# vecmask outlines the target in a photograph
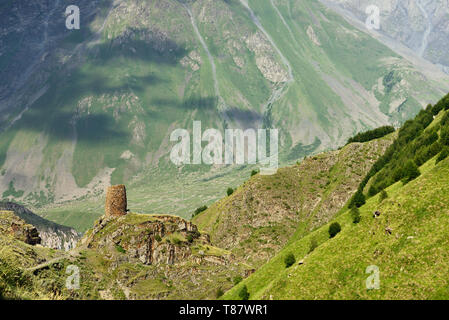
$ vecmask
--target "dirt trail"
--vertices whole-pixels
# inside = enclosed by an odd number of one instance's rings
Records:
[[[49,260],[36,266],[29,268],[24,269],[29,272],[33,272],[50,266],[61,261],[65,259],[69,259],[77,257],[79,255],[79,251],[75,250],[74,250],[63,255]]]

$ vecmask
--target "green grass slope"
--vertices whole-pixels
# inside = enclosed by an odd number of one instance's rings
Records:
[[[230,250],[240,259],[258,268],[280,250],[295,231],[298,237],[304,235],[332,219],[355,191],[358,185],[373,164],[393,141],[394,133],[385,137],[365,143],[356,143],[348,145],[340,150],[328,152],[307,158],[296,165],[279,169],[275,175],[269,176],[254,175],[231,195],[213,204],[205,211],[194,217],[192,221],[202,230],[210,234],[212,242],[217,246]]]
[[[446,96],[436,106],[431,106],[399,130],[398,137],[367,177],[369,186],[386,172],[402,161],[401,177],[386,185],[387,198],[380,193],[367,199],[365,204],[360,206],[361,222],[354,223],[350,210],[344,209],[329,223],[303,237],[293,236],[281,252],[242,283],[225,294],[224,299],[237,299],[242,286],[246,285],[253,299],[449,299],[449,267],[448,262],[449,242],[447,235],[449,220],[449,200],[446,196],[449,190],[449,163],[446,138],[449,103]],[[366,269],[371,266],[379,267],[380,274],[380,289],[367,289],[366,281],[370,276]],[[421,160],[418,177],[410,181],[405,163],[411,159]],[[329,237],[328,228],[332,222],[338,222],[343,230],[333,238]],[[293,266],[286,268],[284,258],[291,253],[297,258]],[[438,152],[428,152],[429,146],[437,143]],[[427,137],[436,133],[436,137],[426,144]],[[376,218],[372,217],[375,211],[382,213]],[[361,189],[367,184],[362,182]]]
[[[436,165],[434,158],[421,168],[422,176],[404,186],[399,182],[387,189],[389,197],[380,203],[377,196],[368,200],[367,204],[360,208],[362,218],[360,224],[353,224],[349,210],[335,219],[342,225],[342,230],[335,238],[329,239],[328,224],[305,237],[289,244],[277,256],[241,284],[248,287],[252,299],[434,299],[449,299],[449,240],[447,236],[449,225],[449,200],[446,196],[449,191],[449,160],[445,160]],[[364,272],[369,265],[378,265],[380,272],[380,290],[367,290],[365,282],[370,275]],[[296,264],[289,268],[284,266],[284,257],[290,252],[294,254],[297,261],[303,261],[302,265]],[[237,286],[225,294],[224,299],[236,299],[241,286]],[[311,238],[317,239],[319,245],[315,250],[309,253]],[[375,211],[381,211],[380,217],[376,219],[372,216]],[[386,234],[385,227],[391,228],[392,234]]]

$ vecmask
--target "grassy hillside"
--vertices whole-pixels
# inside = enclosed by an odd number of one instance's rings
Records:
[[[403,187],[400,182],[387,189],[389,197],[380,203],[377,196],[368,200],[367,204],[360,208],[362,218],[359,224],[353,225],[349,210],[335,219],[342,225],[342,230],[334,239],[329,239],[328,224],[299,240],[293,241],[268,263],[242,283],[248,287],[252,299],[422,299],[449,299],[449,275],[448,254],[449,242],[447,236],[447,230],[449,226],[449,200],[444,196],[449,190],[449,161],[445,160],[436,166],[434,158],[421,168],[423,173],[421,177]],[[366,290],[365,281],[369,275],[364,272],[369,265],[375,265],[380,268],[380,290]],[[294,254],[297,260],[304,262],[285,269],[284,257],[290,252]],[[225,294],[224,299],[237,299],[240,285]],[[317,239],[319,245],[313,252],[309,253],[311,238]],[[381,216],[377,219],[373,218],[374,211],[381,211]],[[386,226],[392,229],[392,235],[385,234]]]
[[[307,233],[330,220],[354,193],[358,185],[373,164],[393,141],[394,133],[385,137],[365,143],[356,143],[348,145],[340,150],[328,152],[307,158],[296,165],[279,169],[275,175],[269,176],[254,175],[231,195],[215,203],[205,211],[194,217],[192,221],[202,230],[210,234],[212,242],[218,246],[232,251],[239,259],[258,267],[279,251],[296,231],[298,237]]]
[[[146,215],[130,213],[123,217],[114,219],[100,218],[88,232],[76,248],[66,252],[26,244],[3,230],[16,221],[11,220],[13,213],[0,211],[0,299],[173,299],[214,299],[233,286],[234,279],[246,277],[252,270],[249,266],[235,261],[230,252],[211,245],[207,236],[199,233],[195,226],[176,216],[164,215]],[[65,285],[69,275],[73,274],[73,267],[80,271],[79,289],[71,290]]]
[[[448,262],[449,242],[447,235],[449,220],[449,199],[445,196],[449,190],[449,159],[443,157],[441,151],[419,167],[420,176],[410,181],[406,180],[395,182],[385,189],[387,195],[380,193],[370,198],[360,207],[361,221],[354,224],[350,210],[344,210],[332,221],[304,237],[293,236],[281,252],[247,279],[224,295],[224,299],[237,299],[242,286],[246,285],[253,299],[449,299],[449,267]],[[448,115],[443,105],[434,121],[428,124],[405,144],[394,149],[397,156],[405,152],[430,130],[441,127],[438,140],[442,143],[444,124],[440,121]],[[366,269],[373,265],[380,269],[380,290],[367,290],[366,281],[371,274],[366,273]],[[334,222],[338,222],[343,230],[331,239],[328,232],[329,225]],[[294,254],[297,263],[286,269],[285,257],[290,253]],[[377,211],[381,213],[376,219],[372,214]],[[420,122],[423,117],[419,116],[413,121]],[[393,146],[399,146],[396,142]]]

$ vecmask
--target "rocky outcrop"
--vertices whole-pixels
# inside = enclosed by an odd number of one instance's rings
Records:
[[[248,37],[245,42],[248,48],[255,54],[256,62],[257,67],[266,79],[274,83],[284,82],[288,81],[288,73],[282,67],[274,58],[274,53],[272,48],[261,32],[256,32]]]
[[[0,202],[0,210],[3,210],[13,212],[18,218],[23,219],[26,223],[35,227],[41,239],[40,244],[46,247],[63,250],[67,251],[75,247],[80,238],[80,234],[75,229],[57,224],[38,216],[28,209],[18,204],[10,202]]]
[[[106,217],[117,217],[121,216],[126,215],[127,211],[127,204],[126,189],[124,185],[115,185],[117,186],[112,186],[108,188],[106,195],[105,214]]]
[[[108,187],[105,206],[105,215],[99,219],[90,233],[81,242],[89,248],[106,249],[105,251],[126,253],[127,260],[137,260],[146,265],[161,264],[171,265],[185,262],[194,252],[192,244],[210,245],[208,235],[201,235],[196,225],[177,216],[165,215],[145,215],[132,213],[128,214],[127,205],[126,187],[122,185]],[[214,258],[205,260],[214,263]]]
[[[143,215],[131,213],[118,219],[110,216],[104,216],[99,219],[90,233],[83,239],[82,244],[87,246],[87,248],[104,249],[112,253],[118,252],[125,253],[128,261],[133,261],[142,263],[148,265],[160,265],[165,264],[169,265],[178,264],[182,264],[189,260],[194,255],[201,258],[203,255],[198,248],[210,245],[209,238],[203,234],[202,236],[195,225],[179,217],[173,216],[157,215]],[[217,260],[209,259],[200,259],[208,262],[223,264],[223,260]]]
[[[0,233],[6,235],[10,235],[16,239],[24,242],[31,245],[41,244],[41,239],[37,230],[34,226],[28,224],[23,220],[18,217],[11,211],[0,211]]]

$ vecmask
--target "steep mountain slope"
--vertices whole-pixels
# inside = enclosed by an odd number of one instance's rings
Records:
[[[224,298],[236,299],[242,286],[246,285],[253,299],[445,299],[449,298],[448,283],[448,252],[449,244],[446,232],[449,222],[449,201],[446,196],[449,186],[448,174],[449,168],[448,152],[443,148],[441,152],[427,160],[419,168],[419,176],[412,181],[404,180],[396,182],[385,189],[386,195],[381,193],[368,199],[365,204],[360,207],[361,219],[359,223],[354,223],[350,210],[344,212],[328,224],[302,238],[294,237],[281,252],[242,283],[225,294]],[[441,144],[447,145],[446,134],[448,123],[441,120],[449,115],[449,100],[442,99],[436,107],[429,108],[428,112],[441,110],[435,120],[428,123],[422,131],[417,130],[412,137],[405,145],[394,144],[395,159],[416,143],[428,132],[438,127],[439,140]],[[366,283],[372,278],[374,269],[379,270],[380,286],[378,290],[368,290]],[[333,238],[329,238],[328,228],[331,222],[338,222],[343,230]],[[289,252],[296,256],[296,263],[289,268],[285,268],[284,259]],[[418,116],[412,123],[420,123],[423,116]],[[417,154],[420,148],[415,148]],[[379,213],[376,218],[374,212]]]
[[[430,106],[413,120],[406,123],[395,135],[391,134],[379,139],[366,142],[349,144],[340,150],[310,158],[296,166],[280,170],[278,174],[270,177],[255,176],[237,191],[216,205],[219,210],[224,203],[229,211],[225,216],[213,206],[193,219],[211,227],[211,235],[226,245],[226,239],[234,239],[247,231],[253,239],[262,239],[259,248],[270,242],[274,257],[255,271],[251,266],[241,261],[248,261],[259,267],[257,258],[252,258],[253,242],[240,239],[235,252],[212,245],[208,234],[198,230],[196,225],[179,217],[167,215],[144,215],[126,212],[126,202],[120,217],[112,217],[107,211],[84,236],[81,245],[67,253],[28,245],[17,239],[23,240],[23,232],[11,233],[10,228],[0,233],[0,296],[18,298],[129,299],[141,298],[154,299],[216,298],[223,291],[239,283],[224,295],[223,299],[237,299],[242,286],[248,287],[252,299],[358,299],[448,298],[447,233],[449,202],[446,196],[449,186],[449,95],[433,106]],[[371,197],[360,207],[361,219],[355,222],[351,212],[344,204],[359,184],[359,190],[365,189],[364,176],[372,180],[377,178],[370,167],[381,173],[397,160],[403,162],[402,180],[391,185],[382,193]],[[299,228],[294,233],[294,227],[257,234],[257,228],[262,222],[285,217],[283,221],[274,221],[279,226],[288,225],[291,221],[287,206],[301,204],[309,219],[298,222]],[[69,290],[64,287],[68,265],[77,266],[83,276],[79,290]],[[429,146],[422,143],[423,137],[436,132],[440,153],[421,153]],[[236,233],[230,227],[227,237],[219,235],[222,230],[209,222],[229,221],[244,228]],[[319,191],[321,203],[301,202],[301,190],[307,200],[318,191],[308,188],[323,181],[325,190]],[[378,290],[367,289],[365,280],[372,278],[367,269],[380,271],[380,286]],[[241,208],[252,195],[261,202],[251,216]],[[335,237],[329,238],[328,229],[331,222],[339,222],[343,229]],[[417,173],[407,168],[411,159],[424,159]],[[10,220],[12,213],[0,213],[0,225],[13,225]],[[280,235],[288,232],[290,236],[286,245],[279,253],[275,254],[281,247]],[[296,262],[288,268],[284,267],[286,254],[294,254]],[[273,188],[272,199],[268,198],[263,186]],[[303,176],[299,184],[294,184],[298,174]],[[263,214],[264,207],[271,212],[272,216]],[[420,158],[410,157],[410,149]],[[365,134],[362,139],[369,139],[371,134]],[[409,162],[401,161],[403,157],[409,157]],[[279,194],[284,203],[277,202]],[[310,171],[299,172],[298,167]],[[18,224],[28,230],[28,225]],[[261,256],[266,253],[259,249]],[[281,197],[285,194],[293,197]]]
[[[40,239],[35,228],[16,216],[12,211],[0,211],[0,299],[57,299],[61,297],[59,289],[63,287],[64,282],[60,264],[51,270],[45,270],[36,278],[27,268],[33,267],[45,261],[58,260],[65,256],[63,251],[55,250],[38,246]]]
[[[275,258],[244,282],[252,294],[250,298],[275,299],[445,299],[449,298],[448,285],[448,249],[449,245],[446,234],[448,226],[448,211],[449,205],[447,198],[449,164],[447,159],[434,167],[434,159],[420,170],[424,172],[421,177],[403,187],[399,183],[387,189],[389,198],[380,203],[377,196],[372,198],[360,209],[362,218],[360,224],[354,225],[348,211],[337,219],[343,230],[333,239],[329,239],[327,225],[306,237],[287,246]],[[378,265],[380,272],[380,290],[366,290],[365,281],[371,275],[364,272],[369,265]],[[290,251],[303,263],[285,270],[284,258]],[[319,247],[309,254],[310,241],[313,237],[319,242]],[[224,298],[237,298],[239,286],[227,293]],[[372,218],[375,210],[382,212],[379,219]],[[384,231],[387,227],[392,229],[391,236]]]
[[[423,0],[404,1],[364,0],[326,0],[322,2],[335,4],[346,10],[363,23],[367,20],[366,8],[371,5],[377,6],[380,11],[380,32],[389,38],[397,40],[411,49],[419,56],[441,66],[443,70],[449,73],[449,57],[448,52],[449,32],[449,4],[445,1],[437,0],[433,1]]]
[[[41,243],[41,239],[36,228],[18,217],[12,211],[0,210],[1,219],[0,220],[0,234],[7,235],[12,235],[12,237],[16,239],[32,245],[39,244]]]
[[[199,234],[196,226],[176,216],[160,215],[145,215],[129,213],[119,218],[101,217],[77,247],[68,252],[33,246],[19,240],[27,240],[22,236],[29,231],[29,226],[24,224],[13,233],[3,230],[4,225],[16,223],[11,212],[0,212],[0,298],[27,299],[214,299],[220,291],[226,290],[232,287],[234,278],[245,277],[253,271],[249,266],[236,262],[229,251],[211,246],[207,234]],[[79,287],[74,289],[66,286],[69,275],[73,275],[74,269],[79,272]]]
[[[80,234],[72,228],[57,224],[48,220],[42,218],[26,208],[18,204],[7,202],[0,202],[0,210],[11,211],[17,216],[22,219],[27,223],[35,227],[39,233],[40,238],[42,239],[41,243],[43,246],[55,249],[69,250],[75,247],[78,240],[80,240]]]
[[[38,207],[52,202],[61,203],[82,199],[74,206],[87,204],[85,197],[95,200],[110,183],[134,183],[142,208],[155,198],[161,211],[179,213],[193,210],[201,200],[197,195],[188,208],[175,208],[173,198],[161,197],[147,191],[156,190],[160,180],[172,180],[173,194],[178,195],[184,182],[227,174],[229,168],[211,168],[207,166],[177,168],[169,161],[170,133],[177,128],[192,129],[192,120],[201,120],[204,128],[212,127],[221,130],[228,127],[249,128],[275,127],[280,129],[281,159],[283,163],[291,162],[313,152],[339,146],[354,132],[392,122],[403,122],[448,89],[448,79],[431,80],[408,62],[368,35],[352,27],[339,16],[313,0],[297,2],[281,1],[174,1],[103,0],[79,2],[83,24],[81,30],[66,30],[63,14],[67,3],[62,1],[33,5],[9,1],[1,13],[9,17],[2,26],[0,63],[6,79],[18,69],[10,84],[2,80],[0,106],[3,113],[0,137],[0,192],[3,198]],[[30,34],[42,36],[42,41],[32,41],[23,47],[15,40],[22,37],[24,43]],[[231,178],[234,185],[243,182],[238,173]],[[213,178],[204,184],[204,190],[217,183]],[[83,219],[81,210],[70,221]],[[17,61],[27,61],[16,70]],[[220,196],[211,194],[211,202]],[[173,183],[175,177],[183,183]]]
[[[210,208],[191,219],[200,229],[210,234],[212,243],[233,252],[237,258],[250,264],[257,268],[267,261],[283,247],[294,233],[299,237],[330,221],[352,195],[373,164],[385,151],[394,139],[394,133],[385,137],[365,143],[352,143],[339,150],[323,153],[306,159],[297,165],[280,169],[274,176],[256,175],[246,182],[231,195],[213,204]]]

